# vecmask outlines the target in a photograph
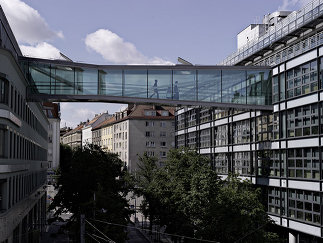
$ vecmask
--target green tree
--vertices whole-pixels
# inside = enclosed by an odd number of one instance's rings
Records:
[[[125,173],[122,169],[123,163],[116,154],[106,153],[99,147],[94,145],[90,145],[83,148],[79,148],[72,150],[67,146],[61,146],[60,168],[57,173],[57,182],[56,187],[58,191],[49,209],[55,209],[57,215],[67,211],[73,213],[73,220],[76,231],[78,231],[80,215],[85,214],[86,219],[97,219],[119,224],[126,225],[129,221],[130,212],[128,206],[125,196],[127,189],[123,180]],[[107,236],[118,242],[123,242],[127,236],[123,228],[110,225],[98,225],[95,223],[99,228],[105,232]]]
[[[272,223],[267,214],[262,203],[261,204],[260,197],[261,193],[260,188],[256,188],[248,181],[242,181],[235,175],[228,177],[225,181],[221,182],[222,186],[221,185],[214,201],[215,205],[212,215],[208,215],[205,226],[201,232],[201,236],[214,238],[221,242],[268,242],[278,235],[273,234],[267,234],[265,228]]]
[[[266,228],[271,222],[263,206],[260,201],[260,189],[256,189],[250,182],[240,180],[235,176],[230,176],[225,180],[221,180],[212,168],[208,158],[188,149],[174,149],[169,152],[164,167],[160,168],[156,167],[156,159],[145,157],[144,162],[140,167],[138,174],[143,174],[147,177],[138,177],[136,183],[145,189],[136,191],[146,199],[149,203],[145,204],[145,210],[149,212],[153,211],[154,215],[154,222],[159,223],[161,225],[166,225],[166,232],[174,234],[183,235],[196,238],[224,242],[278,242],[276,234],[266,232]]]
[[[139,162],[138,166],[139,170],[132,176],[132,184],[136,186],[133,187],[133,192],[138,196],[144,195],[144,198],[140,206],[140,209],[144,216],[149,219],[150,225],[150,230],[152,230],[152,225],[157,222],[158,209],[161,207],[160,203],[156,195],[155,191],[156,185],[155,186],[156,181],[156,177],[155,175],[158,170],[157,163],[157,158],[153,157],[149,157],[145,152],[144,155],[139,157]]]

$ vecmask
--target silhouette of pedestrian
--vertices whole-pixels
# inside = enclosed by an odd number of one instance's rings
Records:
[[[158,84],[158,80],[155,80],[155,82],[153,86],[153,91],[154,93],[149,97],[151,98],[156,94],[158,100],[159,98]]]
[[[178,100],[179,98],[179,94],[178,81],[175,81],[174,89],[173,98],[174,100]]]

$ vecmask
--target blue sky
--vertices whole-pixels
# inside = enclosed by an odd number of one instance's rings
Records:
[[[297,10],[309,2],[308,0],[208,0],[111,0],[0,0],[1,5],[7,16],[24,54],[50,58],[57,58],[60,51],[75,61],[102,64],[165,64],[176,63],[179,56],[195,64],[217,64],[230,54],[236,50],[236,34],[252,23],[260,23],[264,15],[278,9],[285,10]],[[90,119],[96,114],[107,110],[111,113],[122,109],[125,105],[91,103],[61,103],[62,125],[74,126],[82,120]]]

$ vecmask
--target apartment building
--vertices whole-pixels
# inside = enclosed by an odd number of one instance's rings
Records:
[[[95,127],[93,127],[92,132],[95,133],[96,133],[97,130],[100,130],[100,134],[101,134],[99,142],[97,139],[96,142],[98,146],[100,143],[101,148],[106,152],[113,152],[113,124],[116,120],[114,116],[102,122]]]
[[[323,7],[323,1],[313,1],[297,12],[277,12],[265,16],[262,24],[248,27],[238,35],[238,50],[223,61],[222,65],[264,65],[272,67],[272,78],[261,74],[245,73],[245,78],[242,82],[251,87],[245,90],[246,96],[255,93],[261,94],[265,84],[270,85],[272,89],[272,96],[273,112],[267,112],[258,110],[245,112],[231,109],[226,110],[198,107],[189,108],[183,107],[176,111],[176,147],[187,146],[209,157],[215,170],[224,178],[230,173],[237,173],[243,178],[248,179],[262,188],[267,197],[267,208],[269,216],[280,226],[288,232],[290,242],[321,242],[323,236],[322,225],[323,220],[322,213],[322,163],[323,151],[322,147],[323,121],[322,117],[323,107],[323,25],[322,21]],[[216,85],[221,85],[221,79],[216,73],[210,81]],[[232,75],[231,79],[233,87],[240,82]]]
[[[113,116],[109,114],[108,115],[108,111],[107,113],[97,114],[95,116],[91,121],[87,121],[82,129],[82,146],[84,146],[87,144],[92,144],[92,128],[96,127],[97,125],[101,123],[107,119],[108,119]]]
[[[44,230],[46,219],[46,186],[47,167],[48,129],[49,123],[40,103],[30,102],[26,102],[26,88],[28,84],[22,71],[17,61],[17,57],[21,52],[3,12],[0,8],[0,79],[0,242],[36,242],[39,238],[40,233]]]
[[[84,127],[85,123],[86,122],[80,122],[80,123],[77,127],[66,133],[62,136],[62,143],[70,146],[72,149],[77,147],[81,147],[82,145],[82,128]]]
[[[158,157],[162,166],[167,154],[168,150],[175,147],[174,134],[174,128],[175,124],[174,119],[174,108],[172,107],[157,106],[151,105],[129,105],[125,110],[115,113],[114,117],[110,118],[94,127],[92,130],[93,144],[101,146],[104,151],[117,153],[122,161],[124,162],[130,172],[133,172],[138,169],[138,155],[142,155],[146,152],[148,156],[153,156]]]
[[[43,109],[47,117],[49,122],[48,133],[48,167],[50,170],[53,169],[57,169],[59,165],[60,153],[60,107],[59,103],[43,102]]]
[[[119,156],[124,162],[130,172],[135,172],[138,168],[138,155],[142,155],[146,152],[148,156],[153,156],[158,157],[162,167],[163,162],[166,158],[168,150],[174,147],[174,108],[172,107],[157,106],[151,105],[129,105],[128,108],[123,111],[116,113],[116,120],[113,126],[113,152],[118,154]]]

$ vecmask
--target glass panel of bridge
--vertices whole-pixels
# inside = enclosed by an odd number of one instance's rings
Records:
[[[199,101],[214,102],[221,102],[221,70],[198,70],[198,99]]]
[[[270,74],[269,70],[250,70],[252,71],[247,71],[247,104],[266,105],[271,105],[271,97],[272,91]]]
[[[122,96],[122,71],[120,70],[99,70],[99,94],[103,95],[112,96]]]
[[[51,71],[51,78],[52,94],[66,95],[67,94],[74,94],[76,93],[74,87],[74,69],[70,67],[66,66],[52,66]]]
[[[48,64],[34,63],[30,63],[29,68],[29,69],[31,80],[30,79],[32,86],[35,85],[36,85],[39,93],[47,94],[51,94],[51,88],[50,69],[50,65]],[[36,88],[35,90],[32,91],[36,91]]]
[[[147,70],[125,70],[124,73],[124,96],[129,97],[147,98]]]
[[[176,100],[196,100],[196,71],[194,70],[175,70],[174,72],[174,76],[173,81],[174,79],[173,92],[173,99]]]
[[[84,94],[97,95],[98,93],[98,70],[96,69],[89,69],[79,68],[75,67],[76,88],[77,94]]]
[[[225,103],[233,103],[246,104],[246,72],[241,70],[222,70],[222,102]]]
[[[172,97],[172,74],[171,70],[148,70],[148,98],[165,99],[171,99]]]

